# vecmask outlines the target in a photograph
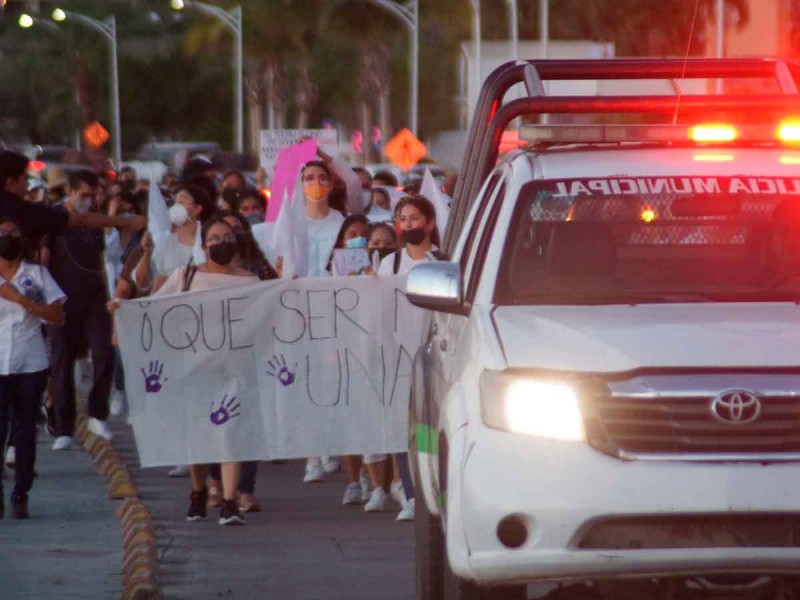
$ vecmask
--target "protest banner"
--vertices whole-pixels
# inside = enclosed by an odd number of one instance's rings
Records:
[[[148,466],[404,451],[407,447],[407,418],[413,356],[422,339],[424,312],[408,303],[404,293],[405,277],[339,277],[277,281],[123,302],[115,317],[124,368],[133,426],[142,466]]]
[[[284,129],[280,130],[260,130],[259,149],[260,166],[264,168],[271,184],[275,175],[275,168],[279,152],[282,148],[295,144],[305,138],[311,138],[317,140],[318,145],[327,153],[333,155],[338,144],[338,131],[334,129]]]

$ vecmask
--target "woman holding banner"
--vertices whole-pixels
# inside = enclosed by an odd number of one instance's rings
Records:
[[[345,219],[344,215],[331,207],[330,198],[334,185],[334,175],[345,184],[346,192],[346,210],[353,214],[363,214],[365,207],[361,192],[362,188],[359,176],[347,165],[335,160],[318,149],[320,159],[305,164],[300,171],[300,183],[302,187],[302,205],[294,204],[292,210],[302,210],[302,215],[293,221],[292,229],[298,229],[283,235],[278,230],[276,240],[276,268],[282,276],[298,275],[308,277],[317,277],[331,275],[325,268]],[[339,468],[338,461],[332,457],[312,457],[307,460],[304,483],[320,482],[326,473],[333,473]],[[306,254],[301,257],[293,256],[289,248],[299,240]],[[291,257],[292,269],[285,268],[285,257]],[[288,215],[289,207],[284,205],[281,210]],[[277,227],[281,227],[282,216],[279,216]],[[298,263],[303,263],[304,267],[298,268]]]
[[[420,195],[401,199],[395,210],[395,219],[400,231],[402,248],[382,259],[377,275],[403,275],[409,273],[416,265],[426,261],[439,259],[438,249],[439,237],[436,222],[436,212],[432,203],[426,198]],[[415,510],[415,491],[408,464],[408,454],[405,453],[394,455],[396,471],[403,483],[392,483],[392,496],[400,502],[402,509],[397,518],[398,521],[414,520]],[[382,510],[386,500],[382,488],[375,489],[364,510]]]
[[[193,262],[172,272],[165,282],[153,296],[223,287],[241,286],[256,283],[260,280],[249,271],[239,266],[240,248],[234,228],[228,224],[223,216],[216,215],[204,222],[201,232],[202,248],[206,257],[206,262],[196,267]],[[219,525],[244,525],[244,518],[236,501],[241,473],[241,462],[228,462],[221,465],[222,492],[223,498],[219,520]],[[187,520],[194,521],[206,518],[209,493],[206,484],[208,465],[190,465],[192,488]],[[113,302],[108,305],[112,312],[118,308],[118,303]]]

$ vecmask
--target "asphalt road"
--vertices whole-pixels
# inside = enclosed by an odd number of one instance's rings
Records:
[[[161,579],[164,598],[178,600],[231,599],[358,600],[411,600],[414,596],[413,557],[413,523],[395,522],[396,510],[378,514],[366,514],[361,507],[341,506],[341,497],[345,486],[343,474],[337,474],[318,484],[302,484],[303,464],[296,461],[278,465],[261,462],[255,492],[262,505],[262,512],[246,515],[245,527],[222,527],[217,524],[218,509],[209,509],[209,520],[191,523],[184,521],[191,486],[188,478],[172,479],[166,476],[167,469],[137,469],[135,448],[128,429],[117,424],[115,445],[129,467],[144,502],[156,520],[161,556]]]
[[[53,440],[44,434],[38,442],[37,470],[39,475],[30,494],[29,509],[32,517],[28,520],[10,520],[9,496],[14,482],[9,476],[3,480],[6,503],[6,518],[0,521],[0,600],[107,600],[120,597],[122,574],[122,534],[115,512],[117,502],[108,499],[106,483],[96,474],[92,460],[82,449],[55,453],[49,448]]]

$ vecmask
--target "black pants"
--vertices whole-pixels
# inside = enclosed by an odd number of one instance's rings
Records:
[[[94,381],[88,400],[88,416],[103,420],[108,418],[108,402],[114,367],[114,351],[111,341],[112,327],[110,317],[103,298],[84,308],[68,312],[63,327],[48,326],[51,352],[51,388],[56,416],[56,436],[71,436],[74,432],[76,413],[74,370],[75,361],[81,348],[88,347],[91,352],[94,368]]]
[[[8,433],[10,413],[13,410],[14,426],[14,442],[16,451],[15,484],[12,495],[27,494],[32,487],[36,453],[36,422],[41,400],[47,381],[47,370],[32,373],[0,375],[0,440],[5,441]],[[2,493],[2,481],[0,477],[0,493]]]
[[[243,494],[254,494],[258,465],[258,461],[246,461],[242,463],[241,473],[238,491]],[[209,464],[209,478],[217,482],[221,481],[221,465],[218,463]]]

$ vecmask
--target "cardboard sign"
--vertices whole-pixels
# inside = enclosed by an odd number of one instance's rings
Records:
[[[334,274],[341,276],[357,274],[370,265],[369,255],[367,250],[362,247],[357,249],[338,249],[334,250]]]
[[[260,159],[260,166],[264,168],[271,184],[275,176],[275,169],[279,153],[281,149],[294,144],[305,138],[312,138],[316,140],[318,145],[328,154],[334,153],[338,144],[338,131],[334,129],[307,129],[303,130],[264,130],[260,131],[259,155]]]
[[[304,164],[314,159],[317,155],[317,139],[312,139],[285,147],[280,150],[276,161],[274,178],[272,180],[271,194],[265,219],[269,223],[277,220],[282,205],[286,198],[291,198],[294,194],[294,190],[300,170]]]

